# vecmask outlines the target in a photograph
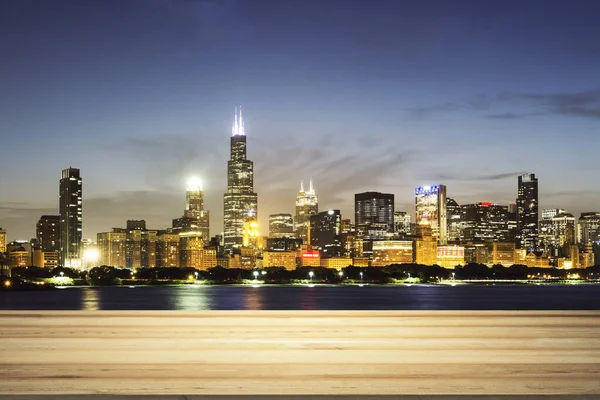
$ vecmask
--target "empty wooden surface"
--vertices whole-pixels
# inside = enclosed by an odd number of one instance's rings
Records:
[[[600,394],[600,312],[458,311],[209,311],[190,312],[169,311],[0,311],[0,394],[358,394]]]

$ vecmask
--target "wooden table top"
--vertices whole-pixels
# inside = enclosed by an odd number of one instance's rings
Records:
[[[529,394],[600,394],[600,312],[575,311],[198,311],[0,311],[0,395],[114,394],[213,395],[217,394],[346,395]]]

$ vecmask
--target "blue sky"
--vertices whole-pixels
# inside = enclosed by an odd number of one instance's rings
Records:
[[[65,1],[13,0],[0,3],[0,135],[0,226],[9,230],[9,238],[30,238],[40,214],[57,212],[59,170],[71,166],[81,168],[84,181],[84,237],[95,238],[95,233],[124,225],[126,219],[146,219],[155,230],[170,226],[170,220],[183,214],[185,181],[191,174],[203,178],[213,235],[221,231],[229,140],[234,106],[243,105],[250,158],[255,162],[255,188],[259,195],[259,214],[265,235],[268,213],[292,212],[299,181],[313,178],[322,209],[339,208],[345,216],[353,216],[353,193],[370,190],[395,193],[397,209],[412,211],[414,186],[446,183],[449,195],[462,204],[480,201],[507,203],[516,197],[517,174],[534,171],[540,180],[541,207],[562,207],[573,213],[600,210],[597,158],[600,147],[600,26],[597,22],[600,6],[597,1],[471,1],[329,0],[325,1],[211,0],[98,0]]]

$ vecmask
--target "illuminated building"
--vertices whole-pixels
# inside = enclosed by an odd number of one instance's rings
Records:
[[[595,256],[593,250],[592,244],[588,244],[583,247],[583,251],[580,253],[579,264],[579,268],[587,268],[595,265]]]
[[[506,267],[516,264],[517,262],[515,250],[516,250],[515,243],[513,242],[494,242],[488,244],[488,253],[490,256],[487,263],[493,265],[502,265]]]
[[[352,223],[350,218],[342,218],[341,223],[341,232],[342,234],[349,233],[353,231],[353,228]]]
[[[179,254],[180,252],[180,238],[179,234],[170,232],[160,232],[157,234],[156,255],[156,267],[180,267],[180,262]]]
[[[508,207],[495,204],[488,202],[479,202],[481,203],[462,205],[460,207],[461,216],[460,222],[461,241],[465,243],[483,243],[497,241],[504,242],[509,240],[508,222],[509,216],[508,211]]]
[[[340,234],[341,251],[343,256],[348,257],[362,257],[362,239],[357,239],[355,230],[350,232]]]
[[[33,255],[33,266],[41,268],[47,268],[51,269],[55,268],[59,266],[58,262],[59,262],[59,251],[44,251],[40,248],[34,250]]]
[[[372,258],[372,266],[386,266],[394,264],[409,264],[413,262],[413,241],[393,240],[385,240],[383,241],[374,241],[372,249],[373,253]]]
[[[18,267],[29,267],[31,263],[30,262],[31,258],[30,253],[25,247],[20,247],[12,250],[8,252],[9,265],[11,268]]]
[[[393,213],[394,217],[394,232],[399,236],[406,236],[411,234],[411,229],[412,219],[411,215],[406,212],[402,211],[396,211]]]
[[[526,249],[528,253],[537,249],[538,224],[539,220],[538,197],[538,180],[534,174],[525,174],[518,177],[517,217],[517,247]]]
[[[542,209],[542,217],[539,223],[538,242],[538,248],[544,251],[549,254],[553,253],[556,246],[555,240],[553,219],[556,215],[561,214],[566,212],[565,210],[556,208],[554,209]]]
[[[318,197],[313,187],[313,183],[311,178],[309,185],[309,190],[305,192],[303,182],[301,182],[301,188],[296,198],[295,221],[294,220],[296,237],[302,239],[304,244],[309,244],[309,237],[310,217],[318,213]]]
[[[302,244],[302,239],[296,238],[267,238],[267,251],[295,251],[301,248]]]
[[[453,198],[447,198],[446,203],[447,227],[447,241],[450,243],[460,243],[462,240],[462,223],[461,225],[462,217],[461,207]]]
[[[7,249],[7,241],[6,236],[7,238],[7,233],[5,229],[0,228],[0,253],[6,253]]]
[[[249,216],[244,223],[243,239],[242,241],[243,247],[247,247],[256,250],[260,248],[259,243],[258,222],[254,216]]]
[[[294,236],[294,224],[292,214],[280,213],[278,214],[273,214],[269,215],[269,238],[290,238]]]
[[[153,268],[157,266],[157,235],[158,231],[154,230],[143,230],[141,240],[141,264],[142,268]]]
[[[311,246],[320,249],[323,257],[339,257],[341,254],[341,240],[340,236],[341,230],[341,215],[340,210],[330,210],[328,211],[324,211],[310,217],[310,242]]]
[[[413,241],[413,259],[416,264],[427,265],[431,266],[437,264],[437,250],[438,244],[433,234],[433,230],[426,219],[421,219],[420,224],[416,226],[415,238]]]
[[[554,238],[553,242],[555,246],[560,247],[572,245],[576,243],[576,223],[575,218],[572,214],[563,212],[552,217],[552,234]]]
[[[507,226],[508,230],[508,240],[516,243],[517,237],[517,207],[515,202],[510,202],[508,206],[508,222]]]
[[[415,190],[416,222],[418,227],[422,220],[427,220],[431,227],[433,236],[440,244],[447,244],[447,211],[446,186],[442,185],[434,186],[420,187]]]
[[[239,268],[246,269],[254,269],[256,265],[256,260],[257,260],[255,248],[245,247],[243,246],[238,248],[237,247],[235,256],[237,256],[239,251]]]
[[[394,228],[394,194],[375,192],[370,191],[362,193],[355,194],[355,226],[358,238],[370,240],[383,239],[393,236]]]
[[[60,219],[60,224],[59,228],[60,236],[60,262],[63,267],[79,268],[81,264],[82,248],[82,180],[79,169],[71,168],[63,169],[59,187],[60,197],[59,201]]]
[[[369,259],[365,257],[357,257],[352,259],[352,265],[356,267],[369,267],[370,265]]]
[[[550,268],[549,260],[548,256],[542,251],[533,251],[535,252],[530,252],[526,255],[524,260],[524,264],[529,267],[546,268]]]
[[[437,259],[435,264],[445,268],[453,268],[460,265],[460,266],[465,265],[465,250],[463,246],[453,245],[446,245],[442,246],[437,246]]]
[[[247,159],[246,137],[245,132],[241,109],[240,107],[239,116],[236,110],[230,143],[230,160],[228,161],[227,174],[228,181],[227,186],[227,191],[224,195],[224,244],[228,249],[241,246],[243,242],[245,223],[248,219],[252,218],[257,219],[257,195],[254,191],[253,180],[253,162]]]
[[[144,220],[136,221],[128,220],[126,230],[125,255],[126,259],[125,266],[130,269],[138,269],[142,267],[142,232],[146,230],[146,224]]]
[[[122,229],[114,228],[113,232],[105,232],[97,234],[97,243],[99,255],[99,264],[102,265],[117,267],[126,267],[126,245],[127,235],[126,231]]]
[[[307,247],[309,246],[304,245],[297,252],[298,263],[299,267],[308,267],[306,266],[319,267],[320,265],[320,254],[318,250],[312,250]]]
[[[464,244],[465,258],[465,264],[471,264],[473,263],[478,264],[488,264],[491,257],[489,250],[489,244]]]
[[[578,223],[578,234],[579,242],[583,244],[600,244],[600,212],[586,212],[581,214]]]
[[[296,263],[297,253],[294,251],[264,251],[263,254],[263,268],[278,267],[282,267],[288,270],[294,270],[296,267]]]
[[[352,265],[352,258],[346,257],[329,257],[327,258],[321,258],[320,263],[320,267],[340,270],[347,267]]]
[[[43,251],[60,251],[60,233],[59,229],[60,223],[60,216],[54,215],[43,215],[38,221],[36,225],[36,238]]]
[[[182,267],[189,267],[201,270],[207,270],[216,266],[217,262],[216,250],[213,248],[205,248],[205,243],[203,239],[205,234],[204,232],[183,232],[179,234],[180,243],[179,248],[180,260],[179,265]]]

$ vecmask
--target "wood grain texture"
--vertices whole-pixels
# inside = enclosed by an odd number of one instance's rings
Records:
[[[391,395],[482,394],[600,394],[600,312],[466,311],[209,311],[190,312],[170,311],[0,311],[0,394],[170,394],[203,395],[226,394],[371,394]]]

